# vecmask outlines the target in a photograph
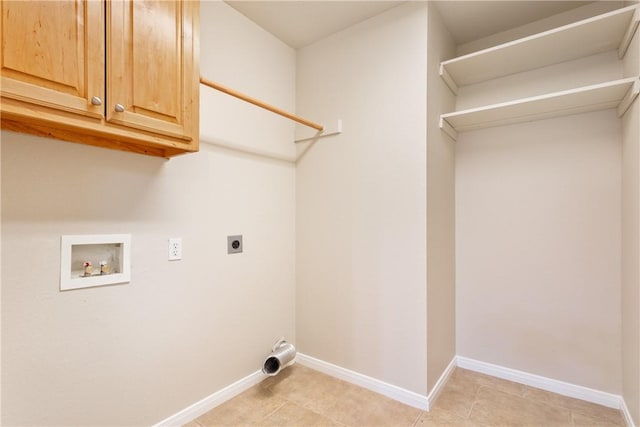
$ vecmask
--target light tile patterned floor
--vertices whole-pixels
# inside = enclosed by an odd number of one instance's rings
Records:
[[[427,412],[405,405],[380,395],[296,364],[286,369],[277,376],[271,377],[188,424],[189,427],[238,426],[483,426],[567,426],[625,426],[620,410],[616,410],[458,368],[453,373],[431,411]]]

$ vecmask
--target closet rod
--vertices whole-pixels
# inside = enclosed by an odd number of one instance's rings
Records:
[[[200,83],[204,85],[245,101],[272,112],[280,115],[306,126],[310,127],[319,131],[324,131],[324,126],[305,119],[283,110],[266,103],[234,90],[200,76]]]

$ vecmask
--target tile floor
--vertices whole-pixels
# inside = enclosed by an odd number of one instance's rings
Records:
[[[608,408],[492,377],[459,368],[454,371],[431,411],[427,413],[297,364],[283,370],[278,376],[270,378],[187,424],[188,427],[241,426],[547,426],[625,426],[620,411]]]

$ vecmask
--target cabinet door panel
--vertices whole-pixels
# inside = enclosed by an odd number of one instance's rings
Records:
[[[173,2],[160,1],[152,4],[148,2],[135,2],[133,16],[136,17],[134,27],[136,34],[133,38],[133,80],[138,83],[133,87],[133,95],[134,105],[150,113],[165,116],[169,120],[176,120],[178,112],[176,107],[180,104],[179,90],[181,85],[178,84],[182,72],[180,51],[181,29],[182,25],[181,21],[180,4]]]
[[[192,112],[194,76],[192,24],[194,8],[198,2],[188,1],[115,0],[108,3],[107,46],[107,66],[108,94],[107,121],[187,140],[193,137]],[[116,111],[116,104],[120,104],[123,111]]]
[[[95,96],[104,100],[104,15],[102,2],[82,0],[55,1],[1,1],[0,60],[2,96],[31,103],[99,118],[103,116],[104,106],[91,104],[91,98]]]

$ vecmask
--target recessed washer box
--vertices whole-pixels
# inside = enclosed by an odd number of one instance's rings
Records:
[[[131,234],[115,234],[113,235],[61,235],[61,254],[60,291],[126,283],[130,282],[130,268]]]

